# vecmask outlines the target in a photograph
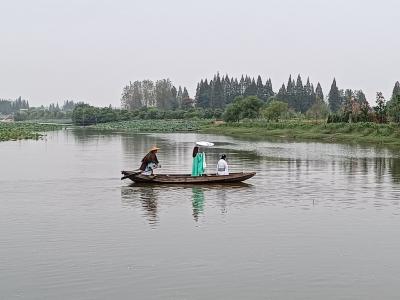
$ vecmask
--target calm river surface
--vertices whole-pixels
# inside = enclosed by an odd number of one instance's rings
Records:
[[[48,134],[44,141],[0,142],[0,299],[400,299],[400,157],[397,151],[364,146],[312,143],[301,143],[238,139],[222,136],[194,134],[109,134],[80,130],[64,130]],[[158,156],[163,168],[156,172],[170,173],[189,172],[191,168],[191,151],[196,140],[205,140],[217,143],[215,147],[207,151],[208,170],[213,172],[219,153],[226,153],[231,171],[255,170],[258,174],[241,186],[129,186],[129,182],[120,180],[120,169],[136,169],[149,147],[155,144],[162,149]]]

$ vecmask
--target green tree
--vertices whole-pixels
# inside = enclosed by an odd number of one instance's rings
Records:
[[[194,105],[194,100],[190,98],[189,94],[185,86],[184,89],[182,93],[181,107],[182,109],[187,110],[193,107]]]
[[[323,101],[324,99],[324,95],[322,89],[322,88],[319,82],[318,81],[317,86],[315,90],[316,97],[317,101],[318,99]]]
[[[395,95],[397,96],[391,100],[388,109],[388,113],[392,120],[397,123],[399,124],[400,122],[400,93],[399,95]]]
[[[288,104],[285,102],[274,100],[273,99],[262,111],[262,113],[263,117],[270,121],[274,121],[278,122],[288,111]]]
[[[287,91],[285,85],[286,84],[282,84],[282,85],[278,92],[276,96],[276,99],[280,101],[288,103],[287,99],[288,95],[287,96]]]
[[[257,85],[254,79],[252,79],[251,83],[246,88],[244,92],[244,96],[257,96],[257,91],[258,93],[257,86]]]
[[[241,109],[242,111],[241,102],[243,98],[242,96],[235,98],[235,99],[232,103],[227,106],[223,115],[223,117],[224,121],[229,122],[239,122],[241,118]]]
[[[196,106],[204,108],[210,107],[210,94],[211,96],[210,86],[207,80],[208,79],[203,80],[205,81],[201,80],[197,87],[196,92],[195,100],[196,102]]]
[[[387,110],[386,101],[381,92],[377,92],[376,99],[376,105],[374,108],[374,110],[375,112],[379,123],[385,123],[387,119]]]
[[[275,94],[273,90],[272,83],[271,79],[269,78],[266,82],[265,87],[264,85],[265,90],[264,94],[265,92],[266,102],[271,96],[272,98]]]
[[[260,110],[263,106],[263,102],[256,96],[249,96],[245,98],[244,99],[241,106],[242,111],[241,112],[241,118],[244,119],[244,118],[253,119],[258,118],[260,115]]]
[[[212,108],[221,108],[225,107],[225,100],[223,88],[220,76],[217,74],[214,78],[211,83],[211,87],[210,106]]]
[[[395,85],[393,89],[391,100],[396,100],[397,102],[397,96],[399,96],[400,94],[400,85],[399,81],[396,81]]]
[[[336,80],[334,77],[331,87],[328,98],[329,103],[329,107],[332,112],[337,112],[341,108],[342,102],[342,98],[341,98],[339,90],[336,84]]]
[[[182,95],[182,99],[189,98],[190,98],[189,94],[186,88],[187,87],[184,87]]]
[[[227,107],[223,116],[224,120],[228,122],[237,122],[242,119],[254,119],[260,117],[260,111],[263,105],[263,102],[255,96],[249,96],[247,97],[239,96],[230,104]]]
[[[256,94],[259,99],[265,102],[268,98],[266,94],[266,92],[265,85],[264,87],[260,74],[257,78],[256,87]]]
[[[310,107],[306,113],[307,117],[317,120],[325,119],[328,115],[329,114],[329,110],[327,105],[324,101],[317,98],[317,101]]]

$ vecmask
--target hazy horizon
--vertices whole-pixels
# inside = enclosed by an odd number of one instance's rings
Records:
[[[123,86],[134,80],[170,78],[175,86],[187,86],[191,97],[194,97],[196,85],[202,78],[210,78],[217,72],[235,77],[245,74],[254,77],[261,75],[264,81],[271,77],[275,93],[291,74],[295,79],[300,73],[304,83],[308,76],[314,85],[319,81],[326,97],[334,76],[340,89],[363,89],[370,103],[374,102],[376,91],[382,91],[386,98],[390,98],[394,83],[400,79],[400,72],[395,66],[400,63],[398,52],[400,48],[399,27],[396,23],[400,4],[393,0],[374,1],[318,1],[314,0],[298,1],[290,0],[248,1],[244,3],[234,3],[224,0],[217,3],[209,0],[199,2],[177,1],[154,1],[150,3],[140,1],[60,1],[40,0],[35,2],[25,1],[1,2],[0,9],[3,13],[0,22],[0,98],[14,98],[21,96],[33,106],[68,100],[84,101],[101,106],[109,105],[119,106]]]

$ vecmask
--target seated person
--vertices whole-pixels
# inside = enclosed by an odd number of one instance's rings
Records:
[[[229,171],[227,162],[226,161],[226,156],[227,155],[223,154],[217,164],[217,175],[229,175]]]

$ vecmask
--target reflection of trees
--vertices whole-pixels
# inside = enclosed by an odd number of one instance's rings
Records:
[[[193,216],[195,221],[197,222],[200,214],[202,214],[204,210],[204,192],[202,188],[200,187],[193,187],[192,190],[192,195],[193,199],[192,200]]]
[[[374,160],[374,170],[377,182],[381,182],[383,181],[383,177],[386,171],[386,167],[387,163],[386,164],[387,159],[383,157],[376,157]]]
[[[392,177],[393,182],[398,183],[400,183],[400,159],[398,158],[393,158],[389,160],[389,171]]]
[[[91,143],[95,142],[98,143],[106,141],[109,141],[116,137],[118,134],[108,131],[103,131],[95,129],[87,128],[75,128],[69,131],[73,132],[73,136],[76,142],[80,144]]]
[[[150,225],[154,225],[158,223],[158,211],[157,207],[158,197],[158,192],[155,187],[149,186],[140,186],[138,187],[127,187],[121,189],[121,199],[122,203],[135,207],[140,206],[144,211]]]
[[[392,179],[394,183],[400,183],[400,158],[394,157],[380,157],[368,158],[364,157],[359,159],[353,158],[346,160],[335,162],[334,160],[332,163],[332,169],[334,172],[334,165],[338,164],[341,169],[350,175],[362,174],[365,175],[371,172],[375,175],[377,182],[383,182],[385,174],[390,174]],[[350,176],[349,179],[353,179]]]

